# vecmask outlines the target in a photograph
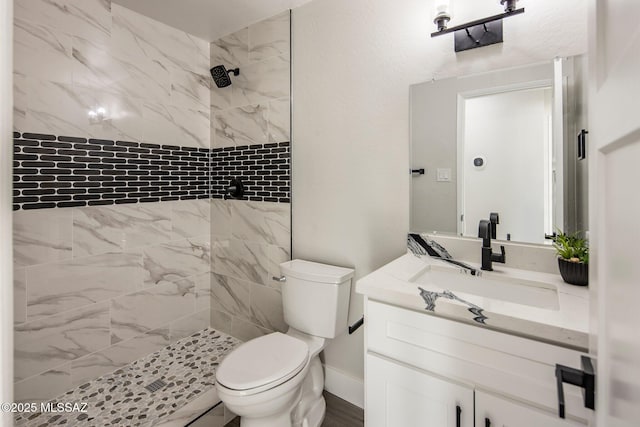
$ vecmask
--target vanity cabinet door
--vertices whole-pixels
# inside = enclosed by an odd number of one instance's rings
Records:
[[[481,391],[476,389],[475,396],[476,414],[475,427],[543,427],[585,427],[587,423],[582,423],[567,419],[561,419],[557,415],[525,404],[519,403]]]
[[[474,407],[473,388],[445,380],[427,373],[384,358],[368,352],[366,359],[366,386],[365,423],[367,427],[410,427],[414,426],[443,427],[473,427],[474,419]]]

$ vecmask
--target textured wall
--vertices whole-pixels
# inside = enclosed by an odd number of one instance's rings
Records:
[[[586,50],[586,5],[582,0],[521,2],[527,9],[526,14],[505,20],[505,43],[457,54],[453,50],[453,36],[429,37],[434,28],[431,21],[433,6],[432,1],[414,0],[387,1],[379,0],[324,0],[312,2],[293,11],[293,133],[296,143],[293,153],[293,201],[293,256],[355,267],[357,277],[361,277],[405,252],[406,234],[409,228],[409,134],[409,85],[422,81],[548,60],[554,56],[579,54]],[[357,378],[363,377],[362,331],[355,335],[338,338],[326,351],[326,364]],[[500,12],[499,6],[493,1],[460,0],[455,2],[453,25]],[[362,298],[353,295],[349,320],[355,321],[362,313]]]
[[[111,206],[14,211],[15,321],[15,387],[17,400],[34,401],[53,397],[77,384],[129,363],[209,324],[210,219],[209,200],[183,200],[175,194],[174,201],[126,205],[104,200]],[[209,103],[209,44],[104,0],[96,0],[15,1],[15,83],[14,130],[22,132],[85,138],[98,138],[208,149],[210,144]],[[90,122],[88,112],[104,106],[108,120]],[[96,190],[113,187],[105,172],[90,175],[100,179]],[[128,147],[112,142],[103,147]],[[50,183],[61,184],[63,179],[57,177]],[[28,156],[44,154],[23,152]],[[46,144],[36,143],[43,150]]]
[[[290,208],[288,183],[290,176],[288,143],[290,138],[290,12],[286,11],[217,40],[211,44],[211,66],[223,64],[228,68],[240,67],[240,75],[232,78],[232,86],[220,89],[213,85],[211,91],[212,138],[211,147],[241,158],[234,170],[232,159],[228,163],[228,174],[223,176],[223,182],[232,176],[240,176],[248,188],[244,200],[211,199],[212,282],[211,287],[212,326],[245,340],[276,330],[286,331],[287,326],[284,322],[279,283],[272,280],[271,276],[279,276],[279,263],[290,259]],[[264,152],[264,163],[271,161],[270,169],[260,171],[261,164],[252,164],[252,157]],[[228,181],[217,184],[227,185]],[[271,173],[271,181],[266,181]]]

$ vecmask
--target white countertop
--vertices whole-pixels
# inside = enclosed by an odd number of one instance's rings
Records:
[[[449,264],[428,256],[417,256],[410,252],[357,281],[356,292],[374,300],[433,315],[444,317],[474,325],[584,351],[588,349],[589,301],[589,288],[566,284],[559,275],[537,272],[513,269],[494,264],[494,271],[487,274],[492,277],[505,276],[501,279],[511,278],[542,282],[557,292],[558,305],[550,309],[515,303],[462,292],[454,291],[456,299],[438,298],[432,310],[427,309],[427,305],[421,294],[421,288],[428,293],[441,293],[449,290],[434,284],[420,284],[412,283],[412,279],[429,268],[454,268]],[[509,286],[508,279],[503,286]],[[477,307],[481,308],[479,317]]]

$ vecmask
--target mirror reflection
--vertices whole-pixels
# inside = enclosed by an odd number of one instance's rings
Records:
[[[582,154],[584,132],[587,128],[586,117],[585,57],[577,56],[514,68],[417,84],[410,87],[411,127],[411,228],[413,232],[445,233],[478,238],[479,220],[489,219],[491,213],[498,213],[497,239],[541,244],[551,242],[547,239],[558,230],[569,232],[585,231],[588,222],[587,201],[587,160]]]

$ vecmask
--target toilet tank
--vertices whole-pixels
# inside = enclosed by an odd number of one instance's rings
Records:
[[[280,264],[281,271],[285,279],[282,288],[282,296],[285,322],[291,327],[307,334],[331,339],[343,333],[347,328],[351,283],[354,273],[353,269],[340,267],[302,260],[293,260]]]

